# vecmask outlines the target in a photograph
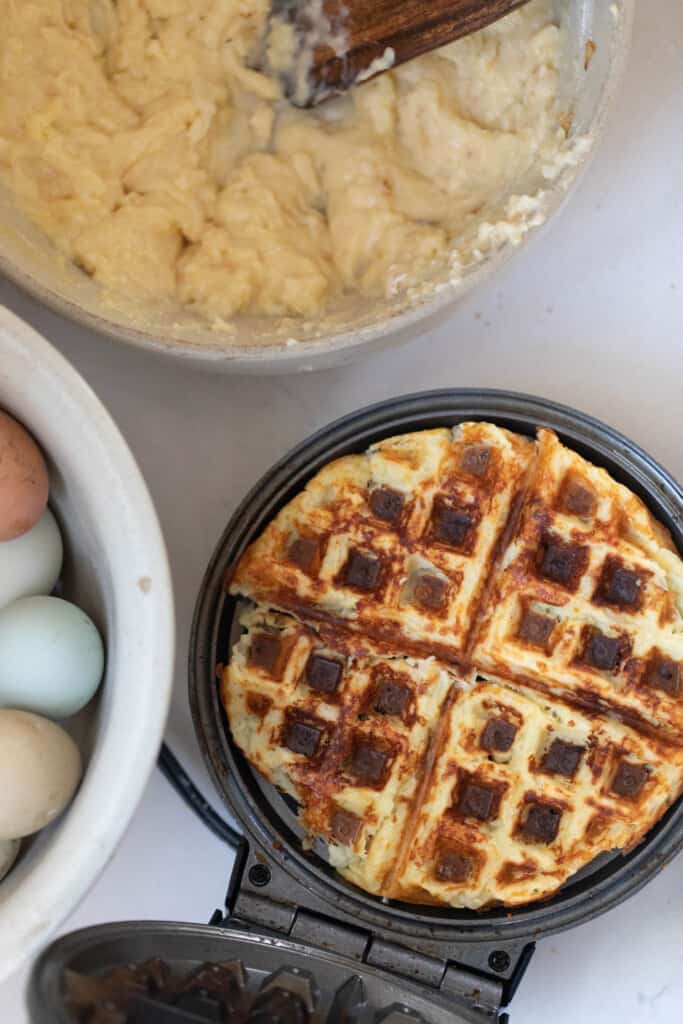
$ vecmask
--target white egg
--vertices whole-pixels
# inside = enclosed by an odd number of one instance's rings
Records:
[[[46,826],[63,811],[73,796],[81,777],[81,760],[79,751],[75,743],[62,727],[37,715],[22,711],[2,709],[0,713],[0,777],[2,781],[2,799],[0,803],[0,840],[15,839],[32,834]]]
[[[57,597],[31,597],[18,600],[0,610],[0,707],[20,708],[58,719],[73,715],[86,705],[97,689],[103,675],[104,651],[100,634],[88,616],[74,605]]]
[[[20,847],[20,841],[15,838],[10,840],[0,840],[0,881],[6,876],[12,867],[18,855]]]
[[[38,522],[33,528],[16,539],[0,543],[0,609],[17,599],[29,596],[49,594],[54,587],[61,571],[63,558],[63,546],[60,531],[52,512],[47,508]]]

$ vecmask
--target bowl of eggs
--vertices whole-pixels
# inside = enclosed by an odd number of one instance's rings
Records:
[[[0,306],[0,769],[3,781],[0,805],[0,982],[45,942],[97,878],[126,828],[154,766],[168,712],[174,655],[174,617],[170,573],[162,534],[144,480],[121,434],[93,392],[61,355],[35,331]]]

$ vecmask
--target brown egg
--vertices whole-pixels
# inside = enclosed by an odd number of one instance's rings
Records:
[[[24,428],[16,420],[0,410],[0,543],[17,538],[32,528],[41,516],[47,504],[49,487],[48,473],[45,461],[36,443]]]

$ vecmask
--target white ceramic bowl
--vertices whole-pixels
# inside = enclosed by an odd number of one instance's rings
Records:
[[[103,631],[107,652],[106,676],[97,698],[68,726],[82,749],[86,766],[83,782],[71,807],[57,823],[34,838],[9,876],[0,885],[0,982],[38,949],[80,900],[106,864],[132,816],[155,763],[169,706],[174,652],[174,614],[169,566],[158,520],[141,473],[115,424],[94,393],[64,358],[35,331],[0,306],[0,406],[26,425],[48,456],[51,474],[51,504],[61,524],[65,542],[65,596],[82,606]]]
[[[277,373],[316,369],[348,362],[366,352],[415,336],[416,330],[444,314],[507,260],[517,246],[537,233],[539,225],[554,216],[577,181],[602,132],[612,98],[617,91],[630,43],[635,0],[553,0],[556,17],[564,29],[560,84],[560,109],[572,115],[572,140],[577,143],[557,180],[547,181],[538,165],[513,186],[512,193],[538,195],[537,218],[514,240],[501,239],[482,260],[469,266],[458,281],[450,281],[447,269],[435,273],[419,297],[398,296],[373,300],[349,296],[319,322],[279,324],[275,318],[241,316],[234,321],[234,330],[216,328],[200,317],[176,306],[158,307],[105,303],[99,288],[84,272],[58,258],[51,243],[15,209],[10,196],[0,190],[1,272],[54,309],[119,341],[179,357],[220,370],[255,373]],[[486,220],[495,222],[503,216],[506,196],[495,207],[485,210]],[[587,71],[585,65],[586,44],[590,41],[597,46]]]

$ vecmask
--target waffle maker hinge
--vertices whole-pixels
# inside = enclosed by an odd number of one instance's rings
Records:
[[[504,1023],[508,1016],[500,1011],[510,1002],[534,951],[534,944],[502,944],[494,950],[474,944],[454,947],[436,940],[412,944],[409,936],[382,934],[358,927],[342,912],[332,918],[329,907],[312,892],[300,886],[272,860],[266,861],[263,855],[254,856],[244,844],[236,859],[226,901],[227,916],[218,910],[210,923],[222,926],[238,927],[244,931],[283,937],[341,955],[353,962],[364,963],[437,991],[477,1014],[483,1021]],[[463,962],[463,955],[472,962]]]

